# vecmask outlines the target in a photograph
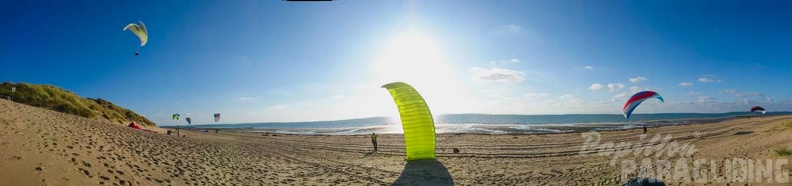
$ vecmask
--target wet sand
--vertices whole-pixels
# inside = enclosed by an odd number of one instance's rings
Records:
[[[0,185],[393,185],[592,185],[624,184],[626,180],[620,178],[621,167],[608,165],[613,156],[601,156],[596,153],[579,153],[586,140],[581,133],[525,135],[443,134],[437,136],[437,161],[405,162],[402,135],[383,134],[379,136],[380,151],[373,154],[369,136],[342,136],[266,134],[222,131],[216,134],[181,130],[188,137],[167,136],[163,129],[153,128],[161,133],[150,133],[96,119],[89,119],[0,100]],[[696,150],[690,158],[719,160],[735,158],[754,159],[779,158],[773,150],[779,147],[792,147],[792,131],[781,124],[792,121],[792,115],[775,117],[743,118],[714,123],[649,128],[649,138],[657,134],[671,135],[674,142],[694,144]],[[641,129],[601,132],[602,141],[619,142],[646,142],[650,139],[639,140]],[[725,182],[709,181],[711,185],[725,185]],[[669,181],[668,185],[689,184]],[[452,153],[455,147],[460,153]],[[631,156],[619,160],[635,158]]]

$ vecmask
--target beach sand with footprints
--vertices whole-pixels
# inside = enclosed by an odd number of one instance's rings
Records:
[[[581,147],[586,144],[582,133],[523,135],[442,134],[437,136],[437,161],[405,162],[402,136],[386,134],[379,135],[380,151],[373,153],[369,137],[361,135],[348,136],[298,135],[250,133],[223,131],[217,134],[183,130],[184,137],[166,135],[163,129],[154,128],[161,133],[150,133],[95,119],[89,119],[0,100],[0,185],[393,185],[541,185],[600,184],[604,185],[623,184],[628,180],[620,179],[621,167],[609,165],[614,156],[600,156],[596,150],[581,154]],[[737,158],[750,159],[786,158],[777,156],[774,150],[781,147],[792,147],[792,131],[782,124],[792,122],[792,116],[774,116],[735,119],[716,123],[649,128],[648,138],[658,134],[664,136],[669,135],[680,144],[694,144],[696,151],[688,158],[718,160]],[[601,142],[614,142],[647,143],[649,139],[639,139],[642,129],[601,132]],[[707,180],[711,184],[724,185],[716,180]],[[689,184],[667,181],[668,185]],[[634,155],[618,159],[637,159]],[[455,147],[460,153],[453,153]]]

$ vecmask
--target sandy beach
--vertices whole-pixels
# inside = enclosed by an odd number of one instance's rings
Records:
[[[225,131],[215,134],[196,131],[181,131],[186,137],[168,136],[160,128],[154,128],[161,133],[150,133],[96,119],[89,119],[0,100],[0,185],[394,185],[608,185],[623,184],[627,181],[620,178],[622,167],[609,165],[613,156],[602,156],[597,153],[580,153],[586,139],[581,133],[526,135],[444,134],[437,135],[437,161],[405,162],[402,135],[379,135],[380,151],[373,153],[369,137],[360,135],[349,136],[298,135],[247,133]],[[751,159],[781,158],[773,150],[782,147],[792,147],[792,131],[782,124],[792,121],[792,115],[775,117],[743,118],[714,123],[650,128],[647,138],[657,135],[672,136],[672,141],[695,145],[695,151],[690,158],[720,160],[736,158]],[[601,141],[638,143],[650,140],[640,139],[641,129],[601,132]],[[667,182],[668,185],[709,184],[724,185],[728,183],[711,180],[704,183]],[[457,148],[460,153],[453,153],[453,148]]]

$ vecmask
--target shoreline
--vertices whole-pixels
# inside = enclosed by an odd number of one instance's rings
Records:
[[[439,123],[434,125],[438,134],[491,134],[495,135],[504,134],[517,134],[524,135],[547,134],[579,133],[591,131],[618,131],[640,129],[644,124],[650,129],[672,126],[704,124],[722,122],[739,119],[759,118],[781,116],[790,116],[791,114],[773,114],[771,115],[743,115],[714,118],[692,118],[661,120],[653,120],[639,121],[635,123],[578,123],[556,124],[487,124],[473,123],[469,124],[457,123]],[[180,130],[197,131],[208,130],[212,132],[216,129],[224,131],[272,134],[297,135],[368,135],[374,132],[381,134],[401,134],[401,125],[389,124],[385,125],[358,127],[316,128],[260,128],[250,127],[238,128],[216,127],[207,127],[183,125],[178,127]],[[176,129],[176,126],[164,126],[163,129]]]

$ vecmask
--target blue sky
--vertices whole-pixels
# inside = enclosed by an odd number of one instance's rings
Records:
[[[222,123],[285,121],[309,121],[397,115],[395,105],[381,85],[394,81],[404,81],[413,85],[423,94],[434,113],[543,114],[620,113],[624,101],[634,92],[653,89],[665,97],[666,103],[648,101],[634,113],[747,111],[752,105],[761,105],[771,111],[792,111],[792,94],[789,90],[792,73],[792,14],[788,13],[790,1],[751,2],[747,1],[571,1],[346,1],[311,3],[296,3],[281,1],[93,1],[71,2],[12,1],[13,6],[0,7],[1,34],[5,36],[0,52],[0,80],[57,85],[86,97],[100,97],[142,114],[162,125],[176,124],[168,118],[173,112],[192,117],[195,123],[212,123],[212,113],[223,113]],[[122,31],[123,26],[140,20],[146,23],[150,40],[137,57],[133,55],[139,41],[132,33]]]

